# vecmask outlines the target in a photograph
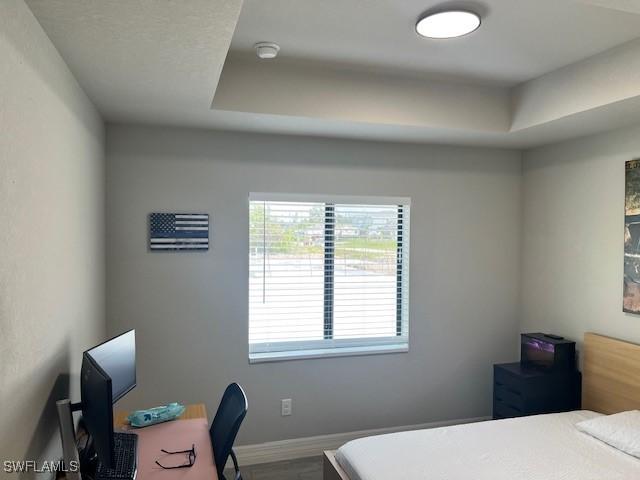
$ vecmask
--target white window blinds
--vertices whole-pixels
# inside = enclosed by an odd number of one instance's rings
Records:
[[[333,355],[407,350],[408,345],[409,214],[410,201],[406,198],[359,197],[269,194],[251,193],[250,198],[249,318],[249,357],[256,361],[287,357]]]

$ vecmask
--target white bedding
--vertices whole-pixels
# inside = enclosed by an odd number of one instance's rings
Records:
[[[535,416],[397,433],[364,438],[348,442],[337,451],[336,458],[351,480],[384,480],[399,479],[422,480],[640,480],[640,460],[617,450],[574,428],[576,423],[600,415],[589,410],[564,413]]]

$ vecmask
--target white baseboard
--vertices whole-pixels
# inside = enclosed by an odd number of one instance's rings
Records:
[[[317,456],[321,456],[324,450],[335,450],[347,442],[363,437],[405,431],[424,429],[490,420],[492,417],[477,417],[471,418],[451,420],[412,425],[374,429],[316,436],[268,442],[259,444],[238,446],[234,447],[240,465],[249,465],[296,459]]]

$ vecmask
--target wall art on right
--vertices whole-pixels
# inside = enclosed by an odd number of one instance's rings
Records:
[[[640,314],[640,159],[625,162],[625,221],[624,244],[624,280],[623,303],[623,311],[636,314]]]

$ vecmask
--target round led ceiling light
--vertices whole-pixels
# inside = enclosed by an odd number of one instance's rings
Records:
[[[460,37],[468,34],[478,29],[481,23],[481,19],[479,15],[470,11],[458,10],[452,10],[428,14],[420,19],[416,25],[416,30],[418,34],[424,37],[436,39],[446,39]]]

